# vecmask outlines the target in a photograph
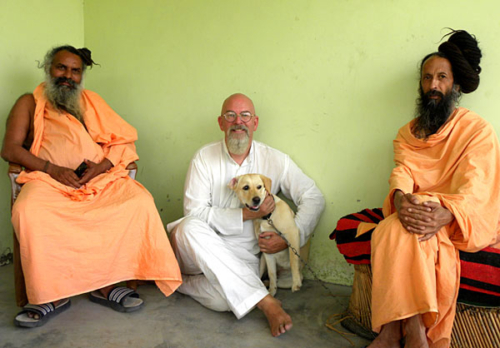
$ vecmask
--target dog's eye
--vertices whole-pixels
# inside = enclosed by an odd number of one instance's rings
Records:
[[[246,184],[243,188],[243,190],[249,190],[249,186],[247,185]]]
[[[257,188],[258,189],[260,190],[262,187],[261,185],[258,185]]]

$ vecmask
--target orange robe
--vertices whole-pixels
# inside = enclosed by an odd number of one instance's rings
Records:
[[[432,348],[449,347],[460,280],[460,266],[458,250],[472,252],[480,250],[496,242],[500,212],[500,154],[498,141],[493,127],[476,114],[464,108],[458,108],[452,115],[450,120],[435,134],[424,140],[415,138],[411,132],[413,121],[401,128],[394,142],[395,159],[396,167],[390,176],[390,191],[384,203],[384,219],[375,230],[372,236],[372,253],[371,257],[373,276],[372,301],[372,327],[378,332],[384,324],[422,314],[427,329],[428,342]],[[426,242],[418,242],[418,235],[408,233],[402,226],[397,216],[392,197],[396,189],[419,196],[421,201],[438,201],[454,215],[455,220]]]
[[[98,163],[107,157],[115,166],[107,172],[99,175],[78,189],[63,185],[41,171],[22,172],[17,180],[23,187],[13,207],[12,221],[20,246],[22,265],[25,277],[28,299],[31,304],[41,304],[84,293],[126,280],[136,279],[155,280],[157,285],[167,297],[181,284],[180,271],[152,197],[148,191],[138,182],[129,178],[125,168],[129,163],[138,159],[133,142],[137,139],[136,130],[117,115],[97,94],[87,90],[83,90],[81,102],[83,107],[86,130],[82,124],[70,114],[56,111],[44,97],[44,83],[34,90],[36,105],[34,120],[34,140],[30,150],[34,155],[60,166],[75,168],[85,159]]]

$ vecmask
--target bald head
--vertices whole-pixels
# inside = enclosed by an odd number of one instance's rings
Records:
[[[229,153],[237,163],[241,164],[248,154],[250,149],[253,138],[253,132],[257,130],[259,119],[255,112],[254,106],[252,100],[242,93],[237,93],[230,96],[223,102],[221,114],[218,118],[218,122],[221,130],[225,133],[225,140]],[[248,120],[248,113],[252,116]],[[231,115],[228,120],[226,116]],[[242,119],[242,115],[244,115],[245,120]]]
[[[233,109],[237,108],[243,110],[250,111],[255,116],[255,109],[252,100],[245,95],[241,93],[235,93],[224,100],[221,111],[221,115],[228,111],[236,111]]]

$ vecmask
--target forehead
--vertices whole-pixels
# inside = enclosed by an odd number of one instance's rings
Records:
[[[54,65],[58,64],[62,64],[71,67],[77,67],[82,68],[82,62],[81,58],[77,55],[67,51],[63,50],[58,52],[54,56],[52,64]]]
[[[262,180],[260,176],[255,174],[249,174],[240,178],[238,182],[238,186],[241,187],[247,185],[251,186],[254,185],[263,185]]]
[[[442,57],[434,56],[430,58],[424,63],[424,64],[422,68],[422,75],[427,74],[432,74],[444,72],[445,73],[452,75],[452,69],[451,64],[448,59]]]
[[[248,98],[242,95],[238,95],[230,98],[226,100],[222,108],[222,112],[231,111],[239,112],[246,111],[250,111],[251,113],[255,113],[254,108],[252,101]]]

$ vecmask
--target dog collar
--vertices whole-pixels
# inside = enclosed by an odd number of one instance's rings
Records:
[[[269,220],[270,216],[271,218],[272,213],[273,212],[269,213],[268,215],[262,217],[262,219],[267,220]]]
[[[262,217],[262,219],[266,220],[270,220],[269,219],[271,216],[273,212],[272,212],[267,215]],[[271,193],[271,196],[273,199],[274,202],[274,197]]]

